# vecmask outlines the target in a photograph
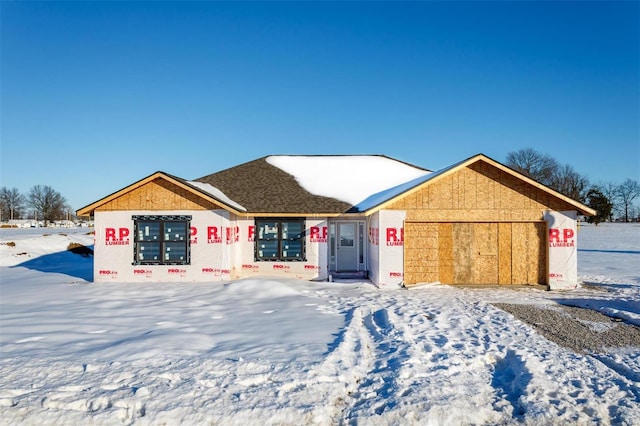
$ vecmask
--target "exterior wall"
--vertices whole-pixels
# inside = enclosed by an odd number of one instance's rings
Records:
[[[324,279],[328,278],[327,267],[327,256],[326,219],[307,219],[306,224],[306,262],[255,262],[254,257],[254,246],[255,224],[254,219],[237,218],[225,210],[206,211],[202,210],[134,210],[132,211],[96,211],[95,217],[94,281],[99,282],[113,281],[122,282],[212,282],[259,276],[287,277],[305,279]],[[134,255],[134,226],[133,215],[192,215],[190,240],[191,260],[190,265],[133,265]]]
[[[223,210],[203,211],[166,210],[162,211],[137,210],[135,211],[101,211],[95,213],[94,278],[96,282],[112,281],[127,282],[201,282],[230,280],[232,273],[232,267],[234,260],[232,246],[236,244],[234,227],[229,218],[229,213]],[[190,265],[134,265],[134,226],[133,215],[192,215],[190,240],[191,260]]]
[[[380,288],[395,288],[403,282],[403,256],[404,234],[403,224],[405,217],[405,212],[401,211],[383,210],[373,214],[369,222],[369,274],[370,280]]]
[[[548,236],[549,268],[548,274],[549,286],[551,290],[562,289],[572,289],[577,288],[578,284],[577,267],[577,211],[550,212],[550,211],[545,213],[545,218],[548,223],[549,232]]]
[[[369,270],[369,278],[372,283],[378,285],[380,284],[380,259],[379,236],[379,230],[380,226],[379,224],[380,212],[377,212],[370,216],[367,226],[368,240],[368,248],[367,252],[368,256],[367,262]]]
[[[312,280],[326,280],[328,276],[328,232],[326,219],[306,219],[305,241],[306,261],[296,262],[283,262],[255,261],[254,252],[255,220],[251,219],[240,218],[235,221],[239,229],[239,243],[235,246],[237,253],[233,278],[245,278],[261,276],[284,277]]]
[[[420,282],[428,282],[430,283],[441,282],[440,273],[440,258],[439,253],[441,249],[443,253],[443,261],[447,262],[446,258],[450,257],[449,248],[445,246],[440,249],[439,244],[438,233],[442,227],[442,234],[447,236],[447,231],[451,232],[447,226],[440,227],[438,223],[422,223],[418,224],[408,223],[405,226],[405,236],[406,240],[405,245],[404,274],[408,284],[414,284]],[[448,281],[443,277],[444,282]]]
[[[403,265],[404,225],[405,211],[382,210],[380,212],[380,218],[379,227],[380,231],[379,260],[379,282],[376,284],[381,288],[395,288],[403,282]]]
[[[390,209],[405,210],[409,221],[444,222],[470,221],[477,222],[483,221],[500,222],[543,220],[544,210],[574,210],[573,206],[486,163],[477,162],[454,173],[443,177],[422,189],[399,200],[388,207]]]
[[[404,283],[409,285],[421,282],[438,282],[458,284],[546,284],[548,280],[548,261],[551,255],[547,243],[547,223],[543,220],[547,211],[574,210],[570,204],[487,163],[479,161],[438,179],[421,189],[391,204],[388,208],[406,211],[404,266]]]

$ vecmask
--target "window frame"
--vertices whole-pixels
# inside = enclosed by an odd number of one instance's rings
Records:
[[[264,217],[260,218],[256,218],[254,223],[255,227],[254,248],[254,261],[259,262],[295,262],[306,261],[306,221],[304,217],[279,218]],[[277,241],[277,256],[259,256],[261,242],[272,242]],[[277,236],[269,238],[260,238],[261,224],[273,223],[277,229]],[[284,223],[298,223],[301,231],[294,237],[287,236],[287,238],[283,238]],[[283,254],[288,250],[284,243],[288,241],[299,241],[300,247],[300,256],[287,256]]]
[[[191,249],[190,232],[192,215],[133,215],[132,219],[134,222],[134,235],[133,265],[191,265]],[[157,241],[140,239],[140,227],[144,223],[150,223],[148,222],[160,224],[157,233],[159,237]],[[172,223],[184,223],[185,229],[183,239],[169,238],[169,234],[166,230],[167,225]],[[158,259],[151,260],[145,259],[140,261],[140,252],[144,247],[144,245],[153,245],[158,245]],[[165,254],[176,245],[181,248],[184,247],[184,260],[165,260]]]

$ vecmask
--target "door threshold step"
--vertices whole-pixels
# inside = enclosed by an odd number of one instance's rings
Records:
[[[332,270],[329,274],[329,281],[339,279],[368,279],[368,271],[343,271],[337,272]]]

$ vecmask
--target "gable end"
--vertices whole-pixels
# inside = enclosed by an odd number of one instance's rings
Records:
[[[96,208],[95,211],[134,210],[209,210],[221,208],[215,204],[198,196],[192,192],[162,178],[158,177],[111,200]]]
[[[540,220],[545,210],[577,210],[581,204],[562,196],[541,185],[534,185],[528,181],[483,159],[468,162],[434,179],[423,184],[392,202],[385,208],[407,210],[407,220],[456,221],[517,221]]]

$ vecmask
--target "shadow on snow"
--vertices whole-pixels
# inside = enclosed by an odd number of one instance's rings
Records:
[[[578,252],[586,252],[605,253],[609,253],[628,254],[640,254],[640,251],[632,250],[613,250],[593,249],[577,249]]]
[[[504,398],[513,406],[512,418],[520,418],[526,413],[520,399],[531,380],[532,376],[521,357],[512,350],[508,350],[504,358],[500,359],[496,364],[491,383],[492,387],[501,393]]]
[[[640,314],[640,306],[636,300],[614,299],[616,300],[601,298],[603,299],[593,298],[586,299],[574,298],[554,298],[553,300],[561,305],[573,307],[590,309],[612,318],[628,319],[626,313]]]
[[[82,279],[91,282],[93,281],[93,256],[75,254],[68,250],[63,251],[37,257],[26,261],[10,268],[23,267],[29,269],[47,273],[57,273],[64,274]]]
[[[343,327],[336,333],[333,334],[335,337],[333,341],[327,345],[327,350],[324,354],[324,357],[334,352],[340,345],[344,341],[346,332],[349,325],[353,319],[355,308],[350,308],[345,312],[343,314],[345,319]]]

